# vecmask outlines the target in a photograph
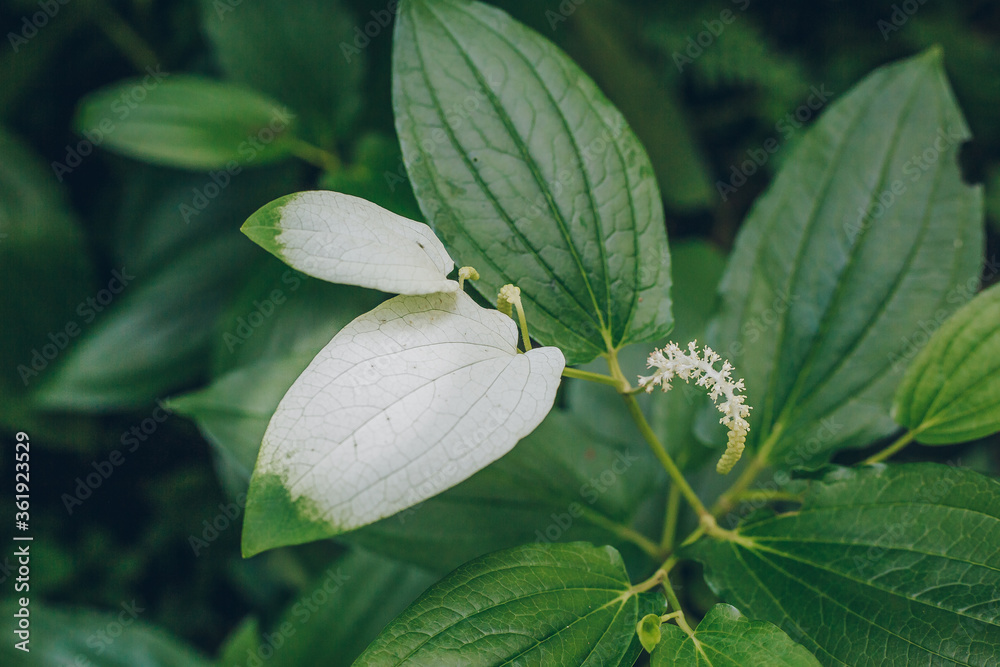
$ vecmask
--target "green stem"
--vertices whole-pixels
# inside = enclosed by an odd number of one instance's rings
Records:
[[[679,627],[690,636],[694,636],[694,631],[688,623],[678,598],[672,587],[668,577],[664,578],[663,587],[668,601],[669,607],[676,612],[680,612],[674,619]]]
[[[710,520],[714,523],[711,515],[688,483],[683,474],[664,447],[646,419],[635,397],[630,394],[623,394],[623,398],[631,416],[636,423],[640,432],[672,479],[674,484],[692,507],[702,521]]]
[[[676,484],[672,484],[669,491],[666,508],[664,528],[660,547],[663,552],[668,553],[673,549],[679,515],[681,495],[680,489]]]
[[[522,334],[525,351],[530,351],[532,348],[530,341],[529,333],[524,309],[520,297],[513,304],[517,312],[519,324]]]
[[[611,520],[588,508],[582,508],[583,512],[582,516],[585,520],[614,534],[624,540],[634,544],[656,561],[664,557],[664,552],[650,539],[630,527]]]
[[[616,389],[620,387],[620,382],[615,378],[607,375],[568,367],[563,370],[563,376],[570,378],[582,379],[615,387]]]
[[[702,522],[709,522],[714,525],[714,519],[688,483],[681,471],[662,444],[645,417],[618,362],[616,352],[612,349],[607,355],[607,363],[612,377],[617,379],[619,383],[619,390],[631,416],[635,422],[641,434],[672,479],[674,484],[692,507]]]
[[[297,157],[326,171],[332,173],[340,170],[342,165],[339,157],[335,154],[313,145],[301,139],[294,139],[293,144],[293,152]]]
[[[884,449],[871,456],[862,463],[865,464],[872,464],[880,462],[890,457],[912,442],[918,431],[907,431],[895,441]]]

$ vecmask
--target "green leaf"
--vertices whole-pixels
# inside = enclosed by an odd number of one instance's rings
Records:
[[[612,544],[618,549],[641,558],[642,567],[648,567],[648,557],[614,531],[631,525],[649,501],[662,507],[655,494],[663,473],[642,442],[623,445],[607,439],[590,437],[565,413],[553,410],[533,433],[522,440],[510,453],[457,486],[414,507],[345,536],[348,541],[438,571],[448,571],[482,554],[530,542],[587,541]]]
[[[276,259],[268,257],[259,271],[248,281],[228,309],[220,315],[216,324],[216,345],[213,354],[213,374],[217,376],[243,366],[254,365],[267,360],[279,360],[291,356],[314,355],[327,344],[332,336],[360,314],[372,309],[385,299],[385,295],[377,292],[315,280],[295,271]],[[263,319],[253,316],[254,312],[259,313]]]
[[[94,290],[86,295],[99,303],[85,303],[74,313],[83,333],[76,344],[39,380],[40,398],[48,408],[101,411],[143,407],[205,375],[214,343],[224,344],[224,331],[215,331],[219,316],[230,304],[234,293],[259,267],[252,260],[263,256],[235,228],[259,205],[290,186],[290,172],[284,168],[274,167],[239,174],[185,224],[182,202],[192,202],[192,190],[201,191],[214,182],[207,176],[190,174],[182,181],[169,180],[169,188],[151,191],[143,188],[138,192],[146,196],[145,206],[138,207],[141,217],[118,237],[120,245],[111,270],[134,277],[118,295]],[[104,289],[113,275],[106,275]],[[250,308],[239,314],[246,317]]]
[[[649,159],[621,115],[577,66],[553,45],[495,8],[458,0],[412,0],[402,4],[396,27],[393,60],[393,102],[404,157],[421,209],[459,264],[475,266],[483,278],[474,285],[491,301],[501,286],[510,282],[521,287],[532,333],[542,344],[560,346],[570,364],[582,363],[628,343],[659,339],[671,329],[669,253],[659,192]]]
[[[51,417],[35,413],[32,394],[82,332],[76,310],[94,290],[94,271],[83,233],[68,205],[64,193],[39,157],[26,145],[0,127],[0,232],[0,283],[6,287],[0,306],[0,357],[0,425],[11,431],[25,430],[42,439],[57,439],[81,443],[85,424],[56,422]]]
[[[75,128],[91,143],[130,157],[162,165],[197,170],[230,168],[230,175],[240,166],[261,165],[288,157],[295,150],[297,140],[294,135],[295,114],[280,104],[245,87],[194,76],[157,73],[119,83],[88,95],[82,102],[74,122]]]
[[[842,448],[865,446],[896,428],[888,412],[903,366],[898,362],[926,322],[945,317],[972,295],[967,286],[975,283],[983,251],[982,190],[963,183],[955,155],[970,135],[946,80],[939,50],[931,50],[915,58],[879,69],[831,106],[801,140],[767,193],[756,204],[740,234],[720,290],[723,304],[710,330],[710,344],[746,379],[748,405],[752,405],[750,444],[767,441],[766,461],[788,465],[817,463]]]
[[[120,607],[106,611],[70,610],[42,605],[40,601],[32,597],[30,609],[31,616],[29,654],[14,648],[15,641],[13,615],[18,608],[14,599],[7,600],[0,608],[6,621],[4,632],[8,639],[0,646],[0,662],[6,665],[88,665],[92,667],[207,667],[213,663],[193,649],[159,629],[146,624],[141,617],[150,605],[139,604],[134,600],[125,600]]]
[[[267,425],[282,397],[315,355],[311,354],[264,361],[253,365],[240,367],[217,378],[206,388],[167,400],[167,407],[196,421],[202,434],[214,447],[221,479],[229,494],[234,497],[246,491]]]
[[[491,554],[463,566],[430,589],[388,626],[354,664],[369,667],[377,665],[429,665],[470,667],[501,664],[546,664],[596,666],[616,664],[627,651],[634,636],[638,612],[638,597],[630,592],[630,583],[620,556],[613,548],[576,543],[561,545],[529,545]]]
[[[900,424],[917,433],[916,440],[922,444],[937,445],[960,443],[989,435],[1000,430],[1000,327],[1000,286],[995,286],[980,294],[949,318],[933,335],[914,360],[897,391],[893,414]]]
[[[217,667],[241,667],[247,654],[251,655],[259,650],[261,643],[261,637],[259,624],[256,618],[248,615],[227,637],[219,651],[219,656],[215,663]]]
[[[705,563],[707,580],[715,592],[751,617],[776,624],[818,656],[823,664],[876,665],[956,664],[986,666],[1000,660],[1000,605],[996,601],[1000,580],[1000,483],[971,471],[932,463],[838,470],[811,484],[800,510],[778,515],[760,513],[738,527],[729,539],[701,539],[684,553]]]
[[[299,124],[306,138],[325,148],[332,148],[336,140],[346,136],[362,108],[361,84],[366,70],[366,48],[373,39],[389,40],[391,15],[383,3],[376,12],[382,37],[371,38],[362,31],[367,30],[371,15],[359,22],[340,0],[302,0],[293,4],[274,0],[246,0],[236,3],[202,0],[203,27],[228,78],[262,92],[290,106],[301,116]]]
[[[81,310],[83,323],[93,322],[79,342],[41,382],[38,395],[39,404],[47,408],[97,412],[142,407],[174,389],[198,378],[206,370],[214,322],[218,312],[231,297],[233,288],[246,272],[254,254],[253,245],[239,242],[241,237],[234,232],[192,249],[151,275],[131,274],[127,265],[115,270],[123,278],[113,286],[124,284],[105,311],[100,305]]]
[[[483,308],[461,292],[395,297],[356,319],[333,338],[286,393],[268,426],[251,483],[243,534],[244,553],[248,556],[273,547],[319,539],[351,530],[398,512],[459,483],[503,455],[540,423],[552,406],[565,362],[559,349],[549,347],[535,348],[523,354],[517,350],[518,330],[511,319],[497,311]]]
[[[266,664],[270,667],[300,667],[304,665],[321,664],[325,667],[348,667],[388,623],[405,609],[437,579],[417,569],[367,553],[352,551],[322,572],[289,606],[271,628],[271,634],[280,633],[286,641]],[[242,667],[251,662],[245,654],[236,665]]]
[[[705,665],[709,667],[743,667],[747,665],[766,665],[776,667],[817,667],[821,664],[808,650],[793,641],[775,625],[761,621],[752,621],[741,615],[737,608],[724,604],[714,605],[691,636],[674,624],[663,625],[663,639],[651,657],[651,667],[665,667],[669,665]]]

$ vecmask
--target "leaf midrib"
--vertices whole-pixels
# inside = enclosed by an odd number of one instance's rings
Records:
[[[511,140],[515,143],[539,190],[545,197],[551,213],[569,249],[591,299],[594,311],[589,313],[574,293],[568,289],[536,251],[533,253],[568,295],[572,297],[601,332],[606,330],[601,309],[587,273],[561,213],[552,198],[552,194],[545,185],[535,163],[521,137],[516,131],[506,110],[499,102],[491,89],[487,86],[475,64],[463,48],[461,43],[435,11],[431,3],[424,4],[454,44],[459,55],[464,60],[506,129]],[[526,247],[534,248],[522,235],[483,181],[480,175],[469,162],[468,157],[464,150],[458,150],[468,168],[510,228],[525,242]],[[435,100],[440,112],[440,104],[425,75],[425,80],[428,84],[428,91]],[[419,46],[418,40],[414,39],[420,54],[422,72],[426,72],[425,64]],[[457,148],[461,146],[456,140],[449,125],[448,131]]]

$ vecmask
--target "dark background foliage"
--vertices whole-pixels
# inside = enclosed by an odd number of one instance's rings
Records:
[[[360,38],[387,2],[302,3],[331,18],[329,24],[282,22],[283,3],[254,1],[68,0],[33,33],[25,28],[45,2],[5,0],[0,8],[0,123],[19,143],[2,142],[0,171],[44,186],[39,200],[21,201],[17,191],[0,190],[0,255],[4,302],[0,307],[0,426],[5,491],[12,474],[13,434],[23,429],[32,435],[33,598],[48,604],[109,610],[138,599],[146,620],[211,655],[247,614],[269,622],[340,550],[327,542],[242,560],[236,523],[196,553],[190,543],[228,502],[225,468],[193,423],[175,413],[160,423],[157,401],[198,387],[240,355],[224,336],[234,331],[251,281],[281,280],[259,251],[236,231],[248,214],[280,194],[320,185],[366,197],[414,217],[419,215],[405,184],[401,185],[390,98],[391,27]],[[804,105],[821,90],[836,97],[876,66],[941,43],[951,81],[975,138],[961,153],[967,181],[986,183],[989,259],[997,250],[1000,208],[1000,4],[992,1],[862,2],[845,1],[668,3],[636,0],[506,0],[496,3],[567,50],[623,111],[652,157],[663,192],[671,241],[698,236],[727,249],[751,205],[816,112]],[[328,173],[296,160],[246,168],[194,217],[182,212],[211,181],[208,174],[152,166],[96,148],[67,173],[53,167],[81,145],[72,120],[82,97],[149,68],[242,81],[298,109],[320,107],[313,139],[341,162]],[[67,322],[83,320],[77,307],[124,267],[137,281],[95,318],[96,326],[115,308],[133,311],[115,339],[80,362],[107,369],[66,379],[46,395],[35,390],[56,375],[72,350],[62,352],[25,387],[18,369]],[[1000,469],[995,441],[918,452],[996,474]],[[80,479],[102,468],[115,448],[124,459],[90,496],[67,509],[66,494],[75,494]],[[5,234],[13,216],[26,216],[36,233],[29,241]],[[11,516],[11,494],[4,491],[0,516]],[[266,326],[253,334],[263,346],[269,333]],[[2,585],[4,598],[13,595],[9,576]],[[719,23],[722,11],[732,12],[732,23]]]

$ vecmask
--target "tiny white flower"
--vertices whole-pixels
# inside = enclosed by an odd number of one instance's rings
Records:
[[[664,392],[671,388],[671,381],[675,376],[687,381],[694,379],[697,385],[705,387],[709,390],[709,395],[723,414],[719,422],[729,428],[727,448],[717,464],[717,472],[727,474],[739,460],[744,449],[749,426],[747,420],[751,407],[744,404],[745,396],[739,393],[745,389],[743,378],[733,382],[731,377],[732,365],[727,361],[723,361],[721,370],[716,370],[714,364],[722,358],[706,345],[700,356],[696,340],[688,343],[688,352],[683,351],[676,343],[671,342],[661,350],[655,350],[648,358],[647,367],[657,369],[651,376],[639,376],[639,384],[649,393],[658,384]],[[726,399],[719,403],[720,396]]]

